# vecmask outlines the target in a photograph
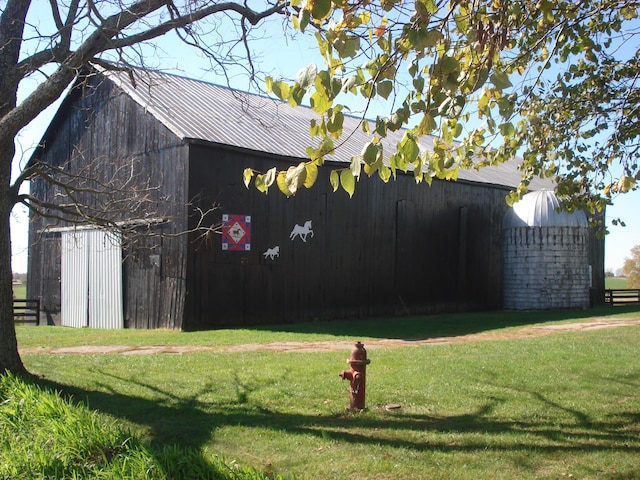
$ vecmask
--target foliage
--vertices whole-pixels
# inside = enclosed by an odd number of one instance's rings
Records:
[[[400,171],[412,171],[417,182],[430,182],[432,178],[455,179],[460,168],[477,168],[502,162],[522,153],[522,183],[510,200],[524,193],[534,175],[558,178],[557,194],[570,202],[569,208],[579,206],[592,211],[601,210],[613,195],[637,188],[640,172],[637,161],[638,123],[638,53],[637,29],[638,3],[630,0],[591,0],[577,3],[564,0],[528,0],[516,2],[493,0],[443,2],[434,0],[368,2],[364,0],[353,2],[310,0],[291,4],[300,6],[298,15],[291,17],[294,28],[301,31],[314,30],[325,64],[321,70],[314,64],[300,70],[294,83],[267,77],[267,90],[296,107],[306,98],[321,118],[310,125],[311,135],[317,138],[316,147],[308,150],[310,160],[283,171],[271,170],[265,174],[248,169],[244,172],[247,186],[255,175],[255,185],[264,192],[274,182],[286,196],[314,183],[316,168],[324,163],[324,156],[338,148],[343,137],[343,119],[352,97],[364,98],[367,103],[382,99],[389,102],[391,112],[370,122],[362,118],[362,129],[371,134],[371,140],[347,167],[330,173],[333,189],[342,188],[352,196],[360,174],[377,175],[386,183]],[[380,139],[404,126],[408,129],[394,152],[384,152]],[[420,138],[434,134],[433,149],[422,148]]]
[[[290,478],[448,478],[465,479],[639,478],[638,370],[636,361],[640,340],[638,326],[591,330],[560,333],[561,324],[592,321],[615,324],[618,312],[637,319],[638,307],[609,308],[592,311],[502,313],[403,318],[381,321],[311,323],[241,331],[237,342],[250,343],[328,338],[338,341],[364,340],[371,363],[367,369],[367,410],[359,414],[345,414],[349,390],[336,374],[345,368],[350,348],[331,352],[289,352],[241,350],[145,355],[90,354],[76,355],[24,354],[25,362],[33,372],[47,372],[47,384],[120,421],[136,435],[160,449],[166,444],[208,453],[216,452],[231,460]],[[385,336],[393,338],[433,338],[451,336],[430,345],[398,348],[373,348],[366,339]],[[63,336],[78,337],[72,329],[23,328],[19,334],[30,333],[33,345],[56,346]],[[159,342],[161,332],[170,343],[199,338],[196,334],[145,331],[136,333],[141,344],[145,335]],[[531,322],[529,331],[547,334],[510,339],[515,325]],[[483,332],[501,340],[462,342],[458,335]],[[101,340],[122,336],[121,343],[131,342],[132,331],[103,332]],[[215,344],[218,332],[199,332]],[[400,410],[386,410],[389,403],[400,404]]]
[[[623,267],[623,271],[626,277],[627,281],[627,288],[640,288],[640,245],[635,245],[631,250],[630,257],[626,258]]]
[[[257,480],[268,478],[251,469],[227,465],[219,457],[204,458],[200,452],[169,445],[157,450],[152,449],[131,436],[118,422],[90,410],[85,406],[72,403],[62,398],[59,393],[52,392],[6,373],[0,377],[0,478],[22,479],[45,478],[93,478],[146,479],[154,480],[182,478],[228,480]]]

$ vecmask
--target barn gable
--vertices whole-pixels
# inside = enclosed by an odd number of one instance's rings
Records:
[[[316,186],[289,199],[275,191],[266,195],[244,186],[241,174],[247,166],[263,172],[274,165],[283,168],[300,161],[309,142],[308,124],[315,114],[309,108],[292,108],[275,100],[201,82],[155,72],[137,71],[135,85],[125,73],[109,72],[91,76],[70,93],[45,135],[43,147],[34,158],[89,169],[89,159],[103,159],[112,170],[127,165],[140,173],[140,180],[157,187],[147,202],[119,214],[118,221],[132,222],[147,218],[159,219],[153,233],[134,244],[122,244],[122,292],[124,327],[197,329],[249,324],[268,324],[339,318],[501,308],[503,284],[501,226],[507,207],[504,196],[521,178],[515,162],[460,174],[459,182],[434,181],[431,186],[417,185],[411,175],[399,175],[397,180],[384,185],[379,179],[362,177],[352,199],[342,192],[333,192],[328,179],[329,169],[321,169]],[[54,323],[59,323],[66,283],[60,280],[60,235],[72,227],[33,215],[30,226],[29,295],[39,297]],[[329,160],[336,163],[349,162],[366,140],[357,125],[360,119],[348,117],[344,128],[355,136]],[[31,193],[50,202],[58,199],[47,184],[34,179]],[[204,225],[219,227],[216,234],[198,232],[203,220],[198,212],[209,212]],[[397,132],[384,141],[395,142],[403,132]],[[104,180],[105,168],[94,170]],[[532,188],[549,185],[540,179]]]
[[[186,240],[169,235],[187,229],[187,189],[188,145],[160,123],[113,83],[95,75],[80,80],[64,100],[31,160],[32,165],[40,160],[66,173],[67,178],[95,179],[98,183],[80,185],[77,194],[110,222],[143,223],[149,219],[166,219],[149,227],[156,233],[167,234],[156,238],[149,244],[139,240],[135,245],[123,245],[120,254],[123,272],[120,286],[125,326],[152,328],[162,327],[177,328],[182,326],[183,306],[173,298],[184,299],[184,265],[179,260],[186,250]],[[61,307],[71,294],[72,284],[62,277],[61,262],[64,253],[61,247],[65,233],[77,233],[70,245],[79,245],[87,227],[81,228],[50,215],[46,203],[68,203],[68,198],[62,188],[36,177],[30,181],[31,194],[45,204],[38,214],[30,212],[28,284],[29,296],[40,299],[47,323],[61,323]],[[93,275],[78,264],[77,269],[68,271],[69,279],[80,275]],[[115,184],[127,184],[127,194],[108,189]],[[90,292],[84,292],[81,301],[87,302]],[[83,195],[81,187],[87,187],[92,193]],[[93,296],[100,294],[102,287],[97,286]],[[100,189],[108,193],[104,195],[93,195]],[[86,321],[72,317],[71,323]]]

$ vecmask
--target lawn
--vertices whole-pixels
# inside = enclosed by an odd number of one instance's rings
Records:
[[[605,278],[605,288],[608,289],[626,289],[627,287],[627,279],[622,277],[609,277]]]
[[[19,299],[25,299],[26,297],[26,291],[27,287],[23,284],[24,285],[14,285],[13,288],[13,292],[14,298]]]
[[[135,355],[111,354],[58,355],[31,353],[22,355],[28,369],[43,376],[41,384],[87,402],[90,408],[102,412],[155,448],[177,445],[207,455],[221,454],[228,462],[251,466],[265,473],[289,478],[338,479],[348,478],[439,479],[640,478],[640,364],[636,356],[640,346],[640,325],[501,340],[435,344],[400,348],[369,348],[366,410],[357,414],[344,413],[348,400],[347,384],[338,377],[349,351],[295,352],[254,351]],[[640,317],[639,308],[606,308],[593,311],[502,313],[416,317],[404,319],[320,323],[263,328],[184,333],[161,331],[99,331],[44,327],[18,327],[20,348],[44,346],[155,344],[174,345],[231,345],[280,341],[341,340],[372,340],[378,338],[427,338],[493,331],[509,333],[523,325],[579,322],[590,316],[603,317],[617,315]],[[399,404],[400,409],[386,410],[388,404]]]

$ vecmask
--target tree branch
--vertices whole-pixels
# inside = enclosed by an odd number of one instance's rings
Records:
[[[283,12],[288,7],[288,1],[279,0],[274,6],[261,12],[257,12],[247,7],[231,2],[219,3],[186,15],[179,16],[144,32],[116,40],[112,44],[113,48],[122,48],[153,39],[163,35],[171,30],[184,27],[211,15],[225,11],[232,11],[237,13],[244,19],[253,25],[255,25],[265,18],[277,13]]]

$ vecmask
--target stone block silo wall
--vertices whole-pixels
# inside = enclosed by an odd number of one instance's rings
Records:
[[[590,304],[591,273],[589,263],[588,228],[572,226],[556,226],[552,227],[525,227],[504,229],[504,308],[516,310],[571,308],[588,308]]]

